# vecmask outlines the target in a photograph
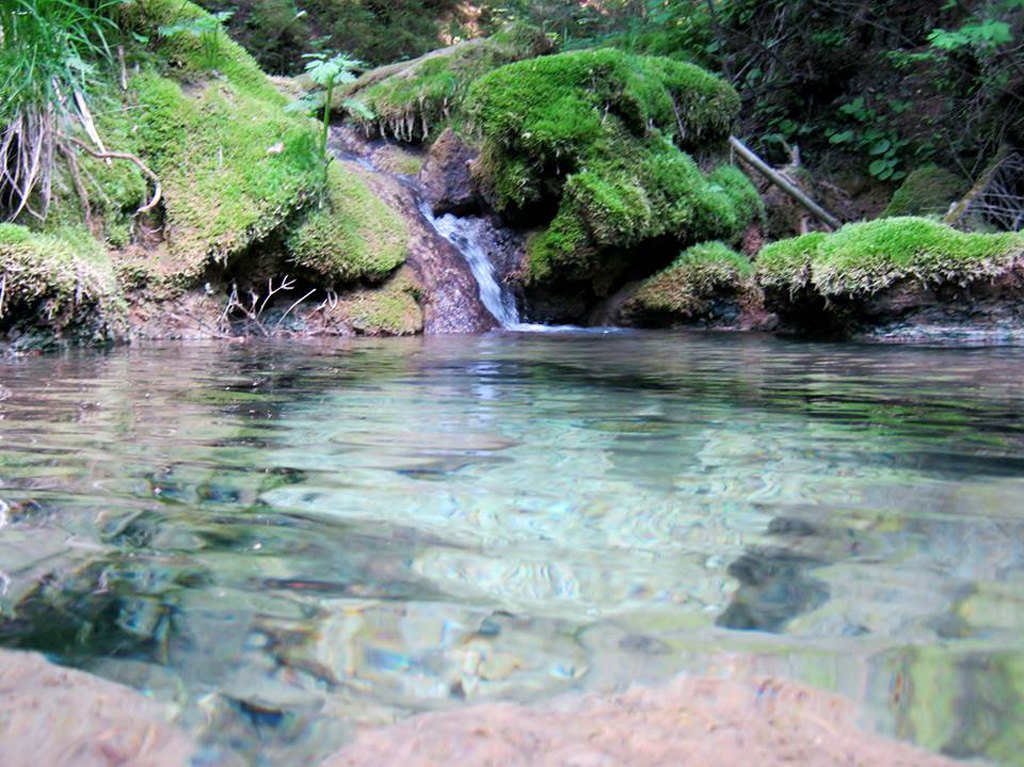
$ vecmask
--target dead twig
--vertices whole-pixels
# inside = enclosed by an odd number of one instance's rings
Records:
[[[303,301],[316,292],[316,288],[310,290],[303,296],[292,304],[282,315],[278,320],[274,326],[275,330],[280,326],[289,313],[303,302]]]

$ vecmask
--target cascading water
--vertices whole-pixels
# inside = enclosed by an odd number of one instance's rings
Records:
[[[479,217],[460,217],[450,214],[435,217],[426,201],[421,201],[419,207],[424,217],[437,232],[449,242],[463,255],[479,287],[480,300],[504,329],[522,328],[513,294],[499,283],[492,263],[484,246],[487,221]]]

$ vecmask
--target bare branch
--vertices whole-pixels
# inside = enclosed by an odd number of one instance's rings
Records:
[[[155,208],[162,198],[162,189],[159,178],[142,160],[135,155],[130,153],[110,151],[101,152],[93,149],[80,140],[74,137],[68,137],[70,141],[88,154],[98,159],[115,159],[129,161],[136,165],[154,184],[154,192],[150,201],[145,205],[139,208],[134,215],[137,217]]]

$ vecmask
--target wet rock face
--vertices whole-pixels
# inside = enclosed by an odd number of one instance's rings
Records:
[[[449,213],[464,215],[479,212],[482,201],[474,185],[470,171],[470,164],[478,153],[462,140],[451,128],[447,128],[432,146],[418,179],[422,185],[424,198],[428,201],[435,216]]]
[[[1017,342],[1024,338],[1024,274],[1009,273],[993,281],[977,281],[965,286],[951,283],[930,286],[914,281],[905,281],[870,296],[834,298],[827,302],[811,289],[793,292],[765,290],[766,305],[777,312],[786,330],[813,336],[840,337],[886,342],[963,342],[996,343]]]

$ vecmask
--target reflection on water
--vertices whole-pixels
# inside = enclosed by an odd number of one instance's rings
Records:
[[[306,764],[349,738],[353,727],[388,722],[409,713],[487,699],[537,700],[568,689],[605,689],[679,673],[728,673],[726,657],[761,672],[787,674],[856,698],[883,730],[951,754],[1024,765],[1024,510],[1024,350],[941,350],[797,344],[766,338],[632,333],[367,341],[335,345],[167,346],[0,363],[0,642],[35,649],[178,704],[181,722],[204,740],[208,764]]]

